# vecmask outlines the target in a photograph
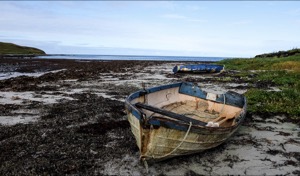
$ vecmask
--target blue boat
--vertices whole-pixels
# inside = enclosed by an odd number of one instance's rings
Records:
[[[131,126],[131,130],[136,140],[136,143],[140,150],[140,159],[144,161],[155,160],[163,160],[168,158],[191,154],[199,152],[218,146],[227,140],[238,128],[241,125],[245,118],[247,104],[246,99],[243,95],[231,91],[221,94],[217,94],[204,91],[198,86],[193,83],[185,82],[180,82],[141,90],[133,93],[126,98],[125,103],[126,112]]]
[[[173,72],[176,73],[219,73],[224,71],[225,67],[224,65],[205,64],[195,64],[193,65],[184,65],[176,66],[173,68]]]

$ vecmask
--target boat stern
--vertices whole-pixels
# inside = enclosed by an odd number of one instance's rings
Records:
[[[177,73],[180,69],[180,68],[181,67],[176,65],[173,69],[173,73]]]

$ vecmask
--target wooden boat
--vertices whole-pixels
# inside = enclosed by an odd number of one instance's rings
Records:
[[[223,72],[225,70],[225,66],[223,65],[204,64],[203,64],[197,64],[193,65],[184,65],[176,66],[173,68],[173,72],[176,73],[216,73]]]
[[[147,161],[151,160],[156,161],[178,156],[191,154],[215,147],[226,141],[238,128],[241,124],[245,117],[246,111],[246,99],[243,95],[230,91],[223,94],[219,94],[209,93],[202,90],[197,86],[192,83],[186,82],[181,82],[142,90],[136,92],[127,97],[125,101],[125,106],[130,124],[132,133],[133,133],[140,151],[140,159]]]

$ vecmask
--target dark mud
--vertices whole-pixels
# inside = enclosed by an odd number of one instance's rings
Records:
[[[173,74],[171,68],[179,63],[171,62],[145,61],[90,61],[68,60],[0,59],[0,72],[23,72],[29,73],[46,72],[39,77],[29,76],[21,76],[0,81],[0,101],[0,117],[15,119],[16,118],[20,121],[34,117],[38,119],[22,123],[4,124],[0,125],[0,175],[63,175],[67,174],[90,175],[147,175],[145,167],[139,160],[139,154],[124,111],[124,99],[133,92],[142,88],[143,83],[150,87],[167,83],[182,81],[189,81],[201,84],[210,89],[211,84],[216,84],[220,87],[211,87],[220,90],[235,90],[244,91],[253,86],[267,88],[269,83],[248,84],[249,82],[241,77],[235,76],[235,72],[229,71],[216,75],[200,75]],[[235,174],[242,175],[283,174],[297,175],[300,171],[299,150],[299,139],[300,135],[295,125],[287,122],[285,118],[280,116],[273,118],[248,114],[245,123],[236,135],[227,142],[213,149],[192,156],[175,158],[148,166],[150,175],[220,175]],[[239,84],[233,87],[231,83]]]

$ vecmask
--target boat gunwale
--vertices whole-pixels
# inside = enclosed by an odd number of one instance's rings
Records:
[[[130,101],[134,99],[147,94],[166,89],[176,87],[181,87],[182,84],[192,84],[194,83],[184,82],[178,82],[180,83],[175,83],[151,88],[142,90],[140,90],[129,95],[125,100],[125,106],[128,111],[139,120],[142,125],[143,123],[142,127],[146,129],[150,125],[159,126],[163,126],[167,128],[178,129],[176,130],[186,131],[188,128],[189,124],[187,123],[181,123],[178,121],[173,121],[169,119],[164,122],[160,119],[158,120],[157,118],[147,119],[146,115],[138,108],[133,104]],[[234,125],[227,127],[212,127],[193,125],[191,130],[197,133],[209,132],[208,133],[219,131],[222,132],[226,131],[230,131],[230,132],[236,129],[244,120],[246,116],[247,101],[245,97],[243,95],[236,93],[237,94],[241,96],[243,96],[244,105],[243,105],[241,114],[237,117],[237,121]],[[229,91],[224,94],[226,94],[232,91]]]

